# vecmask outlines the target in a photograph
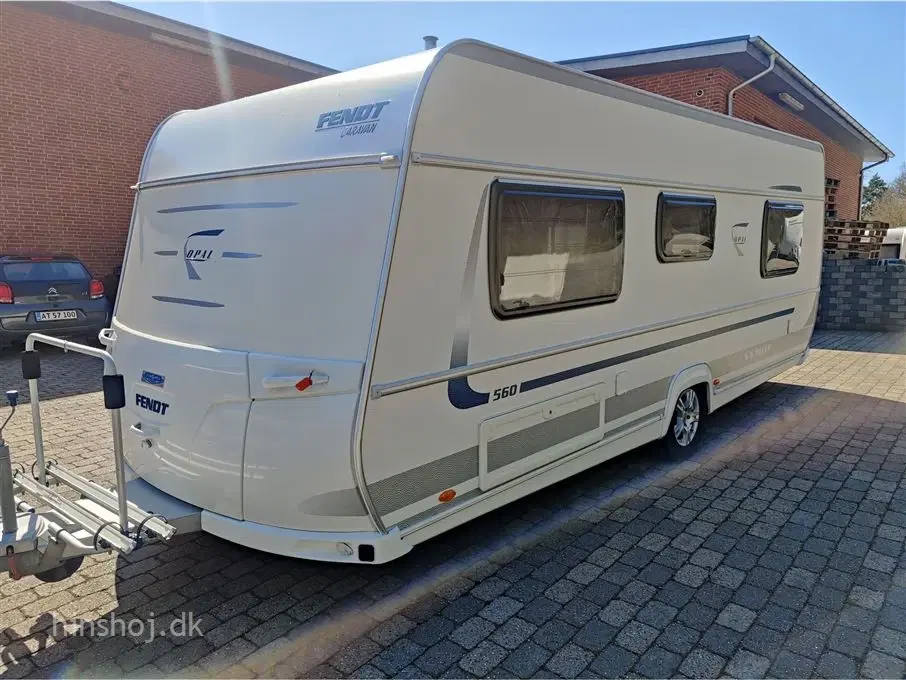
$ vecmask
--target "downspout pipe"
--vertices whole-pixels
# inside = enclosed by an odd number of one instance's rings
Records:
[[[776,55],[772,53],[769,57],[770,61],[768,67],[754,76],[735,87],[728,93],[727,104],[727,115],[733,117],[733,102],[736,92],[756,81],[773,70],[775,66],[776,59]]]
[[[890,160],[890,157],[885,153],[884,159],[864,167],[860,170],[859,177],[859,187],[857,201],[858,201],[856,214],[858,220],[862,220],[862,205],[864,182],[864,173],[869,170]]]

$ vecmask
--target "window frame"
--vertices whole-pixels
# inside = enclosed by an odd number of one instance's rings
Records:
[[[765,253],[765,249],[767,238],[767,232],[766,228],[767,224],[768,212],[773,208],[789,208],[794,207],[800,209],[804,216],[805,204],[793,201],[772,200],[768,199],[764,201],[761,229],[759,260],[761,279],[767,279],[793,275],[797,273],[800,267],[801,260],[797,260],[795,269],[790,270],[789,268],[775,271],[767,271],[766,267],[767,261]]]
[[[713,256],[716,246],[717,226],[717,200],[715,196],[676,193],[665,191],[661,191],[658,196],[657,201],[655,229],[655,250],[659,263],[701,262],[710,260]],[[700,204],[707,205],[713,208],[712,227],[712,246],[711,251],[707,257],[697,256],[685,256],[667,255],[663,252],[662,245],[663,213],[665,202],[671,200],[695,201]]]
[[[620,263],[625,270],[626,205],[624,191],[618,188],[604,188],[570,185],[533,183],[510,180],[495,179],[491,184],[488,220],[488,279],[489,301],[492,312],[497,319],[503,320],[556,312],[565,310],[613,303],[618,299],[622,291],[623,276],[621,271],[620,288],[617,293],[516,309],[505,309],[501,306],[499,296],[501,286],[499,282],[502,275],[498,264],[499,244],[499,212],[502,199],[507,195],[538,196],[587,199],[613,202],[617,201],[623,206],[620,224],[620,244],[624,245]]]

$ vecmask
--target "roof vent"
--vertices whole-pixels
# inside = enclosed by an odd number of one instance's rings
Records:
[[[437,46],[438,37],[436,36],[429,35],[423,37],[424,43],[424,49],[427,50],[435,49]]]
[[[778,98],[786,104],[792,109],[798,112],[804,111],[805,106],[799,101],[786,92],[782,92],[778,94]]]

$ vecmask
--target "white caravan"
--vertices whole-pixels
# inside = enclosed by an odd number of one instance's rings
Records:
[[[882,260],[906,260],[906,225],[899,227],[891,227],[886,232],[880,247],[879,258]]]
[[[172,117],[153,134],[143,162],[114,320],[102,338],[125,380],[124,449],[143,508],[165,514],[176,498],[195,513],[201,530],[264,551],[319,560],[380,563],[399,557],[421,541],[647,442],[665,437],[672,447],[694,446],[706,415],[804,359],[815,321],[822,249],[824,158],[819,144],[472,40]]]

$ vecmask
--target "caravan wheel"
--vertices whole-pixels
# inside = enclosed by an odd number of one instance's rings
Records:
[[[697,391],[693,386],[681,392],[676,402],[665,439],[668,449],[675,452],[681,451],[686,452],[697,448],[701,438],[702,421],[704,413],[702,402]]]

